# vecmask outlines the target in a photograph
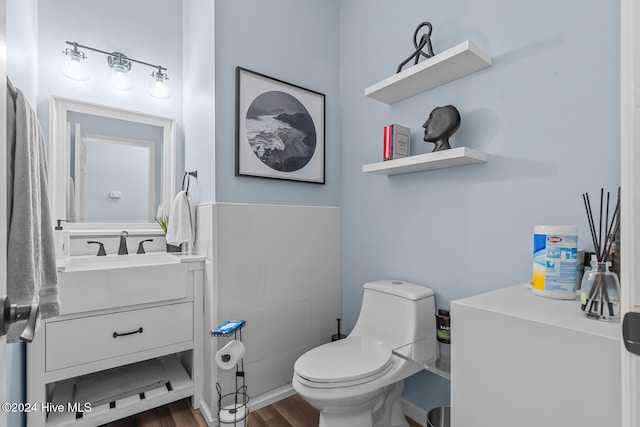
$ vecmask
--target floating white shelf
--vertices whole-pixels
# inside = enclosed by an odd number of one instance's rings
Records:
[[[486,162],[488,161],[488,154],[466,147],[459,147],[450,149],[381,162],[363,165],[362,171],[366,173],[371,173],[385,175],[393,175],[444,168]]]
[[[492,57],[468,40],[400,72],[365,89],[365,96],[372,98],[387,104],[392,104],[399,101],[488,67],[492,65]]]

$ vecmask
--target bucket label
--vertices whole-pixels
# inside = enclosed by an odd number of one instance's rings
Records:
[[[577,236],[573,235],[558,235],[534,234],[533,272],[532,279],[532,283],[533,289],[542,291],[569,292],[574,292],[576,287],[577,257],[578,253],[577,246]]]

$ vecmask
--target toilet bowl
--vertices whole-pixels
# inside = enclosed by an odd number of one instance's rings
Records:
[[[347,338],[319,346],[302,355],[295,363],[292,384],[297,393],[320,411],[320,427],[408,427],[402,407],[401,397],[404,385],[403,380],[421,370],[422,366],[395,355],[392,350],[419,340],[426,340],[431,343],[432,360],[436,358],[435,311],[433,291],[425,287],[400,281],[381,280],[364,284],[363,300],[360,315],[352,332]]]

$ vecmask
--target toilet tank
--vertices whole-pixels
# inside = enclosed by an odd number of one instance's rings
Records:
[[[421,339],[432,337],[434,341],[436,332],[434,292],[430,288],[406,282],[395,280],[378,280],[364,284],[364,294],[360,313],[355,326],[350,335],[361,336],[384,343],[389,349],[394,349]]]

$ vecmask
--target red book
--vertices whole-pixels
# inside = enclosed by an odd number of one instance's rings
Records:
[[[393,158],[393,125],[388,125],[384,127],[384,133],[383,156],[383,160],[388,160]]]

